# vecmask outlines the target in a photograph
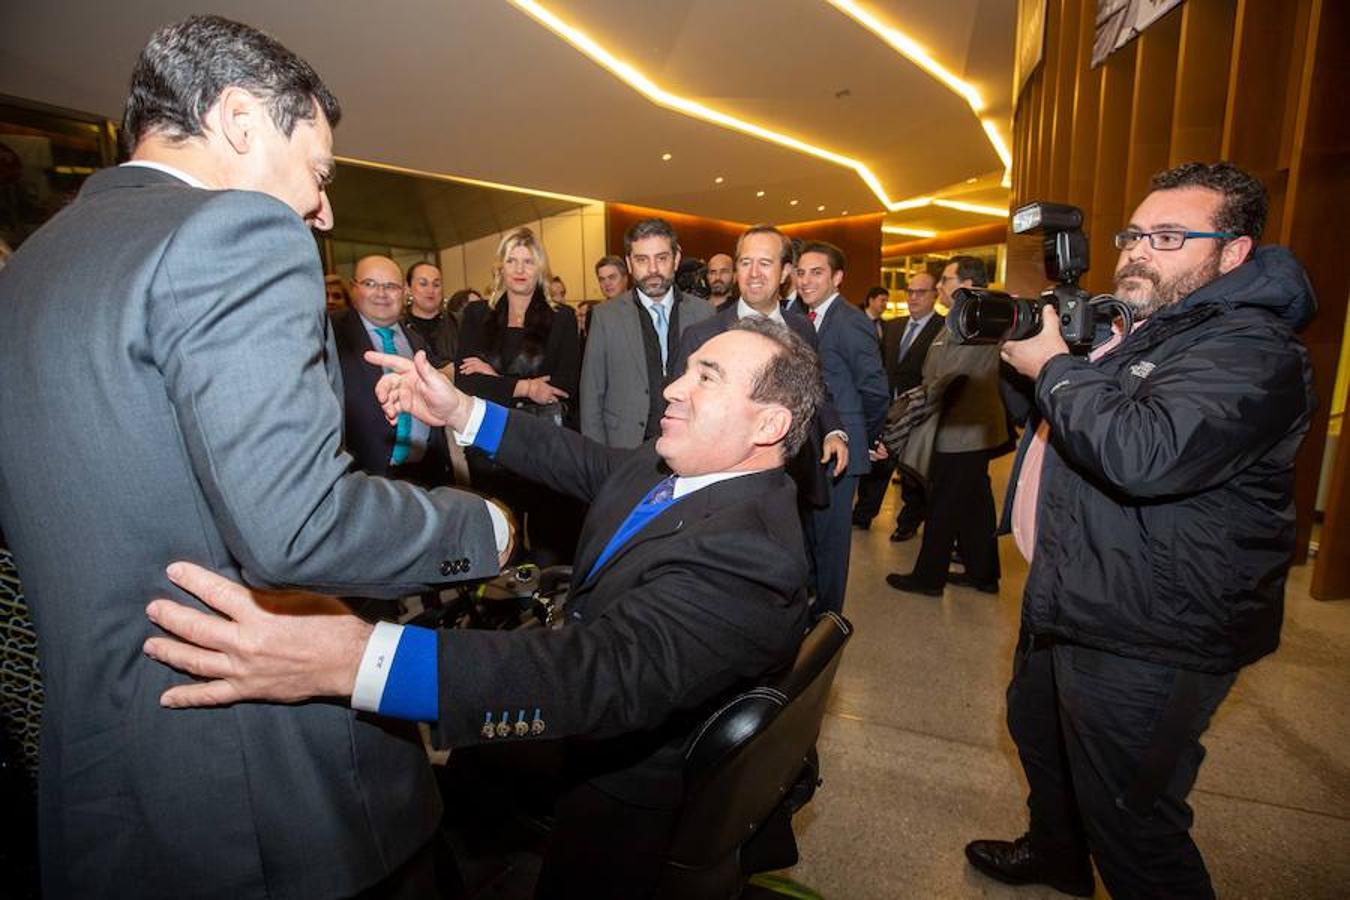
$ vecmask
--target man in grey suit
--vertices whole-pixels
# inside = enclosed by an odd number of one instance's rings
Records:
[[[997,347],[953,344],[945,329],[932,342],[923,365],[923,385],[932,396],[940,398],[939,421],[929,474],[930,487],[928,513],[920,551],[912,573],[890,573],[886,583],[899,590],[939,597],[948,582],[996,595],[1000,573],[996,535],[995,507],[987,469],[994,450],[1010,441],[1006,413],[999,391],[1000,363]],[[959,288],[987,286],[984,262],[971,256],[956,256],[945,267],[937,285],[942,303],[950,309],[954,292]],[[954,547],[960,548],[966,570],[962,573],[948,573]]]
[[[691,325],[711,317],[713,310],[699,298],[683,294],[673,284],[681,256],[677,235],[668,222],[657,217],[636,222],[624,235],[625,252],[634,288],[603,303],[591,313],[579,388],[581,429],[585,436],[613,448],[632,448],[660,434],[660,418],[665,405],[662,393],[679,350],[681,334]]]
[[[169,596],[197,604],[164,574],[169,561],[188,558],[255,584],[307,586],[334,593],[393,597],[441,580],[491,575],[507,542],[482,499],[447,490],[430,492],[356,472],[343,447],[336,350],[326,326],[322,270],[307,222],[322,230],[332,224],[324,186],[332,171],[331,132],[341,108],[311,67],[276,41],[244,25],[208,15],[156,31],[137,62],[123,124],[132,162],[92,175],[75,201],[24,243],[0,277],[0,418],[0,523],[13,548],[36,623],[46,698],[41,750],[39,835],[46,897],[332,897],[429,881],[429,843],[441,815],[435,785],[416,733],[371,723],[338,704],[246,705],[185,716],[160,708],[160,693],[191,680],[144,658],[146,599]],[[317,622],[346,608],[295,600]],[[79,354],[52,353],[70,341],[72,325],[79,329]]]

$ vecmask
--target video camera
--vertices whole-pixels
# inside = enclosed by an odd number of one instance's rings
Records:
[[[675,274],[675,284],[680,291],[705,299],[710,295],[710,288],[707,281],[707,266],[704,260],[691,257],[682,260]]]
[[[999,291],[977,288],[963,288],[955,291],[947,325],[955,343],[986,345],[1026,339],[1040,333],[1045,306],[1053,307],[1059,318],[1063,339],[1073,353],[1085,353],[1092,348],[1099,320],[1121,314],[1129,320],[1129,311],[1113,297],[1106,295],[1093,297],[1077,283],[1089,266],[1089,242],[1082,229],[1083,213],[1079,208],[1064,204],[1033,202],[1015,210],[1012,219],[1012,231],[1017,234],[1041,234],[1046,278],[1056,283],[1035,299],[1018,297]]]

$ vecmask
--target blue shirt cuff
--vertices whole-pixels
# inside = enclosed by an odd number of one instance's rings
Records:
[[[495,455],[501,443],[508,416],[507,408],[488,401],[485,405],[485,413],[472,445],[490,455]]]
[[[397,718],[431,722],[439,718],[438,669],[438,644],[436,630],[414,626],[405,626],[402,632],[379,705],[379,714]]]

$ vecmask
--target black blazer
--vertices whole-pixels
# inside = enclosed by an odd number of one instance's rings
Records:
[[[845,431],[844,424],[834,404],[827,385],[824,404],[818,409],[806,440],[786,469],[797,486],[799,498],[804,505],[822,508],[830,504],[831,467],[820,464],[825,436],[834,431]],[[672,373],[673,378],[681,376],[687,367],[689,356],[706,341],[728,330],[738,319],[736,303],[722,308],[712,317],[689,328],[683,333]],[[783,313],[785,324],[818,353],[818,339],[815,327],[802,313],[789,310]],[[856,451],[850,446],[850,457]]]
[[[496,460],[509,469],[590,504],[578,546],[566,628],[507,632],[448,630],[441,631],[438,739],[453,745],[565,738],[584,739],[569,746],[573,768],[611,794],[635,803],[673,805],[680,800],[682,749],[692,729],[728,691],[791,663],[805,628],[807,570],[792,484],[780,468],[720,481],[680,500],[649,522],[588,579],[584,577],[637,502],[669,472],[650,442],[634,450],[609,448],[528,415],[511,412]],[[503,717],[543,722],[542,733],[485,738],[484,724]]]
[[[535,316],[549,321],[540,347],[523,347],[508,359],[502,356],[507,301],[503,295],[495,305],[484,302],[470,303],[464,308],[456,364],[470,357],[478,357],[493,366],[499,375],[457,375],[456,384],[465,392],[505,406],[513,406],[518,402],[512,395],[520,378],[550,376],[550,383],[567,391],[565,422],[575,430],[578,419],[578,389],[580,370],[580,345],[575,314],[567,305],[552,306],[545,298],[542,290],[537,288],[526,315],[527,326]]]
[[[353,308],[334,312],[331,317],[342,375],[344,408],[343,425],[343,444],[361,470],[371,475],[386,476],[391,474],[389,460],[395,444],[396,429],[388,423],[375,396],[375,386],[382,373],[380,369],[366,362],[363,357],[365,351],[375,349],[362,320]],[[417,466],[419,478],[412,479],[435,484],[449,484],[452,480],[445,429],[432,427],[430,431],[427,450],[422,464]],[[429,349],[421,335],[399,323],[414,352]]]
[[[934,312],[926,324],[917,334],[907,350],[903,359],[899,359],[899,348],[910,319],[906,316],[890,320],[886,324],[882,342],[882,354],[892,398],[903,392],[919,385],[922,381],[922,369],[927,352],[935,336],[941,332],[945,321],[942,315]]]

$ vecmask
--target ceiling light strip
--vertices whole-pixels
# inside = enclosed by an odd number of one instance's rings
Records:
[[[976,115],[984,110],[984,102],[976,88],[956,76],[927,54],[920,44],[899,30],[882,22],[853,0],[825,0],[831,5],[875,34],[899,53],[934,76],[951,90],[964,98]]]
[[[890,198],[877,176],[862,162],[736,117],[664,90],[631,65],[616,58],[584,32],[564,21],[534,0],[507,0],[511,4],[527,14],[654,103],[694,118],[789,148],[855,171],[884,207],[893,212],[900,208]]]
[[[931,57],[919,43],[899,30],[883,22],[853,0],[825,0],[832,6],[872,32],[903,56],[929,73],[953,91],[964,98],[977,117],[985,110],[984,100],[974,86],[959,78]],[[1011,168],[1011,154],[993,119],[980,117],[980,123],[1006,170]]]
[[[538,189],[422,170],[391,164],[349,157],[337,156],[335,160],[341,163],[372,169],[463,184],[519,193],[546,198],[588,205],[605,202],[595,198],[573,195]]]
[[[889,226],[883,225],[881,229],[883,233],[924,238],[929,238],[936,237],[938,232],[934,230],[922,229],[897,226]]]

